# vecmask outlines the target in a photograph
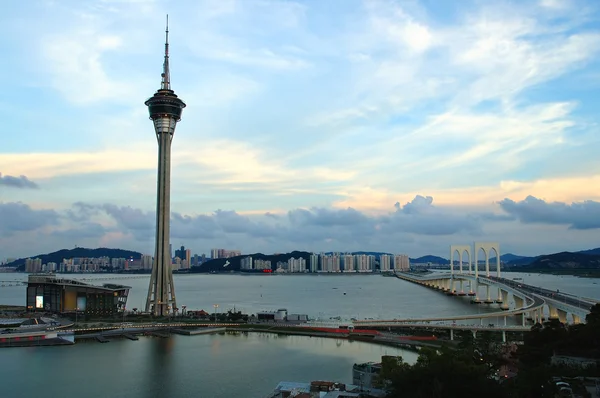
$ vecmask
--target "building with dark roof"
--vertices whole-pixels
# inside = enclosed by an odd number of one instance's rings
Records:
[[[86,283],[78,280],[62,278],[52,274],[34,274],[29,275],[26,293],[26,311],[33,312],[72,313],[76,312],[88,315],[113,315],[124,311],[130,287],[116,284],[106,284],[99,286]]]

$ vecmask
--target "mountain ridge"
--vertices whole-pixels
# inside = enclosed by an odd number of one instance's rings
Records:
[[[576,264],[581,264],[595,268],[595,256],[600,257],[600,247],[576,252],[561,252],[530,257],[507,253],[500,256],[502,263],[507,266],[514,267],[520,267],[532,265],[554,268],[562,264],[567,268],[577,268]],[[54,262],[59,263],[64,259],[79,257],[97,257],[128,258],[141,259],[142,253],[136,251],[114,248],[88,248],[79,247],[72,249],[62,249],[54,252],[18,259],[3,265],[3,267],[13,267],[24,268],[26,258],[40,258],[43,263]],[[293,251],[288,253],[270,254],[257,253],[238,256],[227,259],[220,259],[208,260],[205,264],[215,261],[214,266],[207,267],[214,270],[221,269],[228,259],[233,269],[239,269],[239,259],[250,256],[256,259],[271,260],[274,266],[278,261],[285,261],[293,257],[303,257],[308,263],[311,252],[301,251]],[[427,255],[415,258],[410,258],[410,263],[430,263],[444,265],[450,264],[448,259],[438,256]],[[391,253],[371,251],[355,251],[350,254],[363,254],[379,256]],[[496,258],[492,257],[489,264],[495,264]],[[455,256],[455,264],[458,264],[458,260]]]

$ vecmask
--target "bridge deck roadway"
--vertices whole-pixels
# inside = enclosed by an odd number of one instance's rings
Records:
[[[496,325],[492,326],[488,325],[472,324],[459,324],[437,323],[409,323],[384,321],[380,321],[381,323],[374,322],[376,323],[369,323],[368,326],[373,327],[406,327],[413,328],[455,330],[470,330],[468,331],[477,330],[500,331],[512,331],[517,332],[530,331],[532,326],[510,325]],[[358,322],[354,322],[355,325],[358,325]]]
[[[450,321],[457,320],[480,319],[502,317],[510,315],[519,315],[524,313],[542,308],[546,304],[544,299],[513,287],[508,286],[500,282],[494,282],[498,287],[507,290],[516,292],[530,302],[526,306],[511,310],[505,310],[492,312],[481,314],[463,315],[439,317],[419,318],[415,319],[409,318],[405,319],[383,320],[362,320],[352,322],[356,325],[373,325],[379,323],[385,326],[384,324],[391,325],[389,324],[400,323],[405,324],[432,321]],[[452,276],[449,274],[439,274],[425,278],[420,278],[414,275],[403,273],[396,273],[396,276],[400,279],[416,283],[439,279],[448,279]]]

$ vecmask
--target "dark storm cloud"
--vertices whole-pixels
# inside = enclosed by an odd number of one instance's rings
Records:
[[[7,175],[3,176],[0,172],[0,186],[4,186],[16,188],[27,189],[27,188],[32,189],[36,189],[40,187],[34,182],[28,179],[26,176],[22,175],[18,177]]]
[[[0,235],[5,236],[10,236],[19,231],[31,231],[45,226],[58,224],[59,216],[54,210],[36,210],[25,204],[18,202],[8,202],[6,203],[0,203]]]
[[[517,202],[507,198],[497,203],[505,212],[517,218],[523,223],[540,223],[562,225],[568,225],[572,229],[589,229],[600,228],[600,202],[590,201],[568,204],[560,202],[552,202],[550,203],[532,196],[529,196],[524,200]]]
[[[153,229],[155,225],[155,213],[145,212],[140,209],[133,208],[129,206],[120,207],[112,204],[104,204],[101,208],[108,214],[114,218],[119,224],[130,230],[137,230],[141,231],[150,229]]]
[[[210,215],[198,215],[194,216],[186,215],[175,212],[171,212],[171,237],[182,239],[213,239],[224,236],[224,234],[245,234],[257,237],[275,236],[274,227],[260,222],[255,222],[246,217],[241,215],[234,211],[217,210]],[[138,240],[144,241],[154,237],[156,221],[155,212],[148,212],[128,206],[117,206],[112,204],[94,205],[83,203],[75,203],[71,211],[67,212],[70,218],[79,222],[86,220],[101,211],[115,220],[120,228],[130,233]]]
[[[171,218],[171,235],[176,238],[201,239],[212,239],[217,236],[218,226],[211,217],[205,215],[193,216],[182,215],[178,213],[172,213]]]
[[[338,209],[315,207],[308,209],[294,209],[283,215],[264,214],[257,216],[248,216],[232,210],[217,210],[210,214],[188,215],[171,212],[171,235],[172,239],[213,240],[223,242],[227,239],[237,240],[247,238],[260,240],[273,248],[288,244],[300,247],[311,247],[314,243],[325,244],[335,244],[339,247],[354,246],[368,247],[383,242],[408,242],[423,236],[448,236],[459,233],[468,235],[481,234],[483,222],[505,221],[516,217],[510,214],[498,216],[493,214],[470,213],[464,209],[460,210],[436,207],[431,196],[418,196],[403,205],[397,202],[388,214],[373,216],[352,208]],[[21,203],[4,203],[0,211],[0,233],[6,234],[17,230],[30,230],[62,221],[72,226],[64,230],[55,234],[70,240],[99,238],[110,232],[119,231],[130,235],[138,241],[149,242],[155,237],[155,211],[149,212],[136,208],[111,204],[93,204],[78,202],[60,215],[52,210],[34,210]],[[102,225],[95,219],[100,216],[111,218],[117,226],[107,227]]]
[[[99,213],[99,208],[96,206],[88,204],[81,202],[77,202],[72,205],[72,208],[66,211],[67,217],[74,221],[78,222],[87,221],[90,217]]]
[[[476,214],[458,214],[451,210],[438,208],[433,205],[433,198],[430,196],[425,196],[417,195],[413,200],[402,206],[397,202],[395,205],[396,211],[380,218],[382,230],[389,233],[400,232],[422,235],[451,235],[460,232],[476,233],[481,233],[482,223],[480,217]]]

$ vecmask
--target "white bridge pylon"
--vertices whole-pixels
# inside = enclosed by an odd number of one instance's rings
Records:
[[[450,245],[450,262],[451,274],[454,275],[454,254],[458,252],[459,268],[459,273],[463,275],[463,254],[467,253],[468,259],[468,273],[471,274],[472,270],[472,257],[471,246],[467,245]],[[463,282],[461,279],[460,284],[460,294],[464,296]],[[469,295],[473,295],[473,290],[471,281],[469,284]],[[451,289],[454,293],[456,290],[454,285],[454,281],[452,281]]]
[[[459,274],[464,274],[463,269],[464,260],[462,255],[466,254],[468,258],[468,274],[472,275],[472,268],[474,268],[475,279],[473,282],[469,281],[469,296],[475,296],[474,301],[479,303],[478,290],[478,284],[479,270],[478,257],[479,251],[483,251],[485,260],[485,272],[486,277],[490,277],[490,260],[492,252],[495,253],[496,261],[496,269],[497,277],[501,278],[500,261],[500,246],[498,242],[474,242],[473,247],[469,245],[450,245],[450,269],[451,273],[450,290],[453,293],[457,293],[460,295],[465,295],[463,287],[463,280],[460,281],[460,293],[456,291],[454,276],[455,275],[454,262],[456,253],[458,254],[459,268]],[[494,302],[490,297],[490,288],[488,284],[486,302]],[[495,302],[502,303],[503,299],[501,292],[498,289],[498,296]]]

